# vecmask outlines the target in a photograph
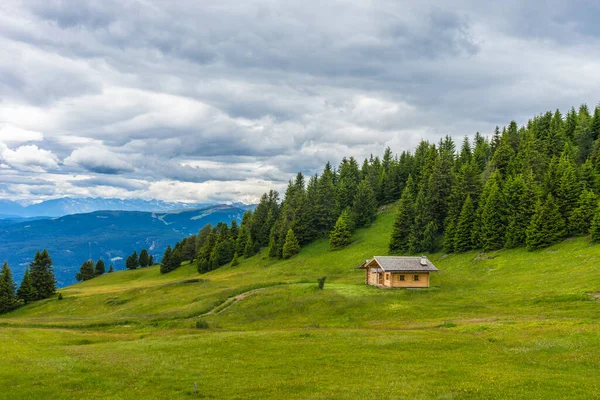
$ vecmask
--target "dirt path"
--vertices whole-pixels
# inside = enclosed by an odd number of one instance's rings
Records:
[[[233,297],[228,298],[225,302],[218,306],[214,308],[210,311],[200,316],[203,317],[213,315],[217,315],[225,311],[235,304],[239,301],[244,299],[249,296],[265,289],[266,288],[259,288],[242,293]]]

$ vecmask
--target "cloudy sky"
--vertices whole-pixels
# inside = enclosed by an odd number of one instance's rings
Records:
[[[281,190],[294,172],[313,173],[327,161],[338,163],[341,157],[352,155],[361,159],[390,145],[395,152],[413,148],[421,138],[435,141],[449,133],[458,139],[479,131],[486,134],[514,119],[521,124],[537,113],[558,108],[564,111],[583,102],[594,107],[600,100],[600,7],[597,1],[505,1],[492,3],[479,1],[247,0],[101,0],[97,1],[1,0],[0,11],[0,198],[31,202],[54,197],[81,196],[160,199],[170,201],[253,201],[272,186]]]

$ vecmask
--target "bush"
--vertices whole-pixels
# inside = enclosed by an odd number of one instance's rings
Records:
[[[200,320],[196,322],[195,327],[197,329],[208,329],[209,327],[209,325],[207,321],[203,320]]]
[[[58,300],[62,300],[63,298],[63,297],[62,293],[59,293],[58,296]]]
[[[322,290],[323,290],[325,284],[326,278],[327,277],[322,277],[317,280],[319,289]]]

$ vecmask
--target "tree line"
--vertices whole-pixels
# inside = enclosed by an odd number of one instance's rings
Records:
[[[177,268],[179,261],[196,261],[201,274],[229,263],[237,264],[239,257],[251,257],[267,247],[269,257],[283,259],[292,257],[305,245],[316,239],[328,237],[333,250],[351,244],[353,230],[370,225],[374,221],[378,207],[398,201],[398,209],[389,241],[389,253],[394,254],[412,254],[437,251],[462,252],[474,249],[492,250],[525,246],[529,251],[545,247],[571,236],[591,234],[593,241],[600,241],[600,211],[597,206],[600,182],[600,107],[596,107],[592,116],[586,104],[577,109],[572,108],[565,117],[558,111],[537,115],[520,128],[514,120],[501,129],[497,126],[490,138],[477,133],[472,141],[466,136],[459,147],[449,135],[435,144],[423,140],[415,150],[394,155],[388,147],[381,158],[372,156],[359,165],[353,157],[344,158],[336,169],[328,162],[321,173],[306,178],[300,172],[288,185],[282,202],[277,191],[272,190],[262,196],[255,210],[246,212],[240,223],[209,225],[168,250],[175,261],[160,271],[167,272]]]
[[[86,281],[102,275],[106,272],[110,273],[115,271],[112,263],[111,263],[107,272],[106,270],[104,261],[101,259],[94,264],[93,260],[86,260],[81,266],[79,272],[77,272],[76,277],[77,281]],[[145,267],[154,265],[153,255],[149,255],[148,250],[142,249],[138,257],[137,251],[128,256],[125,263],[127,269],[136,269],[139,267]]]
[[[53,263],[48,251],[44,250],[36,252],[34,259],[29,265],[18,288],[13,278],[9,265],[5,262],[0,273],[0,313],[4,313],[15,309],[23,305],[36,300],[46,299],[54,295],[56,291],[56,281],[53,270]]]

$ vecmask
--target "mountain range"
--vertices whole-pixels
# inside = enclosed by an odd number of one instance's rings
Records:
[[[95,260],[102,259],[108,264],[112,262],[116,270],[124,268],[124,259],[133,252],[146,248],[158,261],[168,245],[172,245],[183,238],[196,233],[206,224],[229,223],[233,220],[240,222],[244,212],[254,206],[238,205],[213,205],[195,209],[151,212],[141,211],[97,211],[90,213],[69,215],[56,218],[0,220],[0,262],[8,261],[14,273],[16,281],[20,280],[25,269],[37,250],[47,249],[53,259],[55,272],[59,287],[75,283],[75,275],[82,263],[89,259]]]
[[[211,205],[206,203],[182,203],[178,202],[172,203],[156,200],[127,199],[107,198],[73,198],[65,197],[63,198],[53,199],[29,205],[23,205],[17,202],[8,200],[0,200],[0,218],[7,219],[38,217],[59,217],[67,215],[109,210],[120,211],[136,211],[159,212],[201,208]]]

